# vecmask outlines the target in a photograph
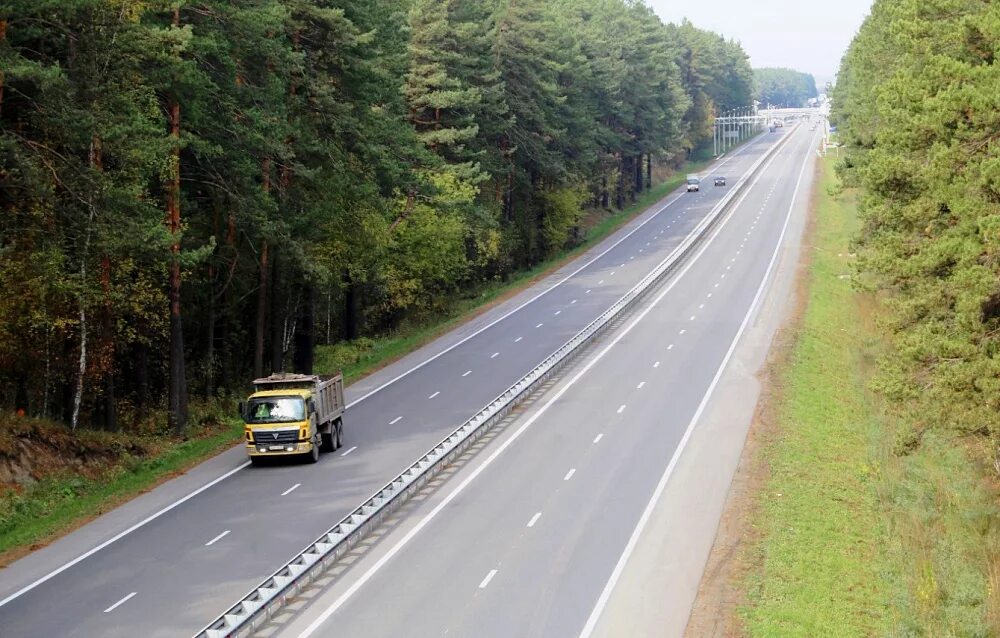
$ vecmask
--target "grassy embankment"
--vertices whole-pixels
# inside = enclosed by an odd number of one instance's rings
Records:
[[[877,302],[852,287],[850,244],[859,227],[856,192],[840,191],[830,158],[824,161],[814,209],[817,223],[810,268],[806,308],[785,365],[778,374],[774,402],[774,427],[766,434],[761,453],[770,473],[758,495],[752,522],[757,538],[750,549],[750,569],[745,582],[747,605],[741,612],[749,636],[995,636],[998,629],[996,552],[998,542],[995,470],[983,462],[986,456],[973,442],[930,431],[917,446],[901,444],[908,429],[894,406],[882,404],[868,389],[878,358],[887,355],[877,319]]]
[[[33,419],[20,419],[10,416],[0,421],[0,460],[23,457],[25,441],[37,451],[50,441],[49,450],[41,453],[49,458],[32,462],[32,473],[41,479],[24,489],[0,491],[0,566],[32,550],[235,444],[242,433],[242,425],[229,417],[235,410],[235,405],[194,406],[190,438],[183,440],[156,434],[131,435],[84,431],[72,435],[65,427]],[[593,212],[588,215],[585,243],[506,281],[493,283],[465,293],[448,302],[438,315],[407,325],[386,336],[317,348],[315,369],[322,374],[342,368],[348,380],[358,379],[423,345],[565,264],[603,239],[679,185],[687,172],[702,170],[710,161],[702,156],[644,194],[637,202],[619,213]]]

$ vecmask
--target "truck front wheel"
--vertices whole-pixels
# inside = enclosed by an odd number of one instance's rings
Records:
[[[320,444],[319,440],[314,438],[312,442],[313,444],[310,451],[305,455],[305,461],[310,464],[316,463],[319,459],[320,451]]]

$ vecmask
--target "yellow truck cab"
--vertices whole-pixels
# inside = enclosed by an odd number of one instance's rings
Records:
[[[325,380],[316,375],[276,374],[254,381],[255,391],[240,407],[241,415],[245,423],[246,448],[252,463],[258,463],[262,457],[297,455],[312,463],[318,461],[320,452],[334,451],[342,445],[343,429],[342,417],[345,410],[343,394],[343,376],[338,374]]]

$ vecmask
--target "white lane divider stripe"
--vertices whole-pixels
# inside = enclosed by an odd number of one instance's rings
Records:
[[[531,528],[534,526],[540,517],[542,513],[540,512],[536,512],[531,518],[527,524],[526,527]]]
[[[472,371],[470,370],[468,370],[460,376],[464,377],[468,376]]]
[[[637,386],[637,389],[641,389],[644,387],[645,383],[645,381],[641,381]]]
[[[562,480],[566,481],[570,480],[575,473],[576,469],[575,468],[571,468],[566,474]]]
[[[653,364],[653,368],[658,368],[660,364],[660,361],[657,361]]]
[[[623,404],[617,409],[617,414],[620,414],[625,410],[626,406],[627,405]]]
[[[217,542],[230,533],[231,530],[226,530],[221,533],[206,543],[205,542],[205,546],[210,546]]]
[[[497,357],[500,353],[498,352],[496,352],[492,354],[490,358],[492,358],[490,359]]]
[[[492,569],[481,582],[479,585],[479,589],[484,589],[488,586],[490,582],[497,573],[499,571],[496,569]]]
[[[593,443],[596,444],[602,439],[604,435],[603,433],[600,433],[594,438]]]
[[[287,495],[296,489],[301,486],[301,483],[297,483],[292,486],[283,492],[282,491],[281,496],[285,496]]]
[[[402,419],[404,417],[400,416],[397,416],[397,417],[390,421],[389,424],[392,425],[396,423]]]
[[[357,449],[357,446],[354,446],[349,449],[341,454],[341,456],[346,456],[350,454]]]
[[[523,337],[520,337],[520,336],[513,341],[516,343],[521,341]]]
[[[103,613],[109,613],[135,596],[138,592],[131,592],[120,600],[106,609],[105,609]]]
[[[558,310],[554,312],[554,315],[559,315],[561,312],[561,310]]]
[[[440,391],[436,391],[428,397],[428,399],[432,399],[439,395],[440,393]]]
[[[535,326],[536,330],[537,328],[541,328],[544,324],[542,323],[540,323]]]

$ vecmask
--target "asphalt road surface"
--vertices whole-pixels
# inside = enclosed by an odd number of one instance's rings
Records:
[[[251,589],[607,308],[682,241],[725,193],[708,182],[700,193],[675,192],[575,264],[564,279],[529,299],[515,298],[494,320],[459,338],[445,336],[448,347],[424,348],[428,355],[409,370],[392,369],[396,376],[376,375],[385,385],[358,384],[368,391],[360,397],[356,387],[345,418],[345,447],[317,464],[250,468],[237,450],[222,457],[222,477],[203,490],[174,495],[170,483],[151,495],[172,498],[157,512],[115,513],[0,571],[0,634],[5,638],[25,636],[183,636],[195,633]],[[690,335],[676,344],[679,353],[697,343],[707,360],[721,346],[711,334],[694,337],[716,321],[709,316],[746,295],[734,287],[719,292],[687,329]],[[787,132],[761,137],[719,161],[731,184]],[[554,472],[570,461],[569,449],[530,448],[520,467],[545,467]],[[702,376],[698,366],[668,392],[678,400],[669,410],[688,410],[688,390],[695,392]],[[731,281],[756,262],[755,245],[770,235],[763,222],[737,260]],[[644,413],[626,388],[609,386],[598,393],[607,404],[634,402],[628,409],[629,420]],[[650,441],[650,451],[673,440],[672,427],[662,429],[663,441]],[[801,144],[788,144],[777,156],[801,155]],[[574,428],[592,427],[593,418],[573,423]],[[763,181],[753,189],[758,194],[769,188]],[[494,584],[499,585],[513,575],[505,574]],[[788,176],[774,174],[776,185]],[[582,482],[566,481],[567,490]],[[543,479],[529,471],[532,482]],[[625,463],[639,466],[640,457]],[[659,386],[669,381],[648,379]]]
[[[638,535],[703,412],[738,343],[766,298],[793,209],[802,213],[815,133],[785,129],[791,140],[777,152],[705,244],[618,330],[603,337],[591,354],[509,428],[509,433],[482,451],[466,470],[447,481],[429,503],[383,540],[370,558],[350,567],[333,586],[271,635],[306,637],[450,636],[476,638],[589,636],[597,626]],[[605,626],[603,635],[669,635],[682,630],[687,617],[684,611],[673,632],[660,628],[654,633],[625,634]],[[661,228],[646,229],[632,246],[661,241]],[[741,448],[745,429],[733,433]],[[702,487],[693,483],[684,488],[695,493]],[[675,546],[672,552],[685,553],[686,546]]]

